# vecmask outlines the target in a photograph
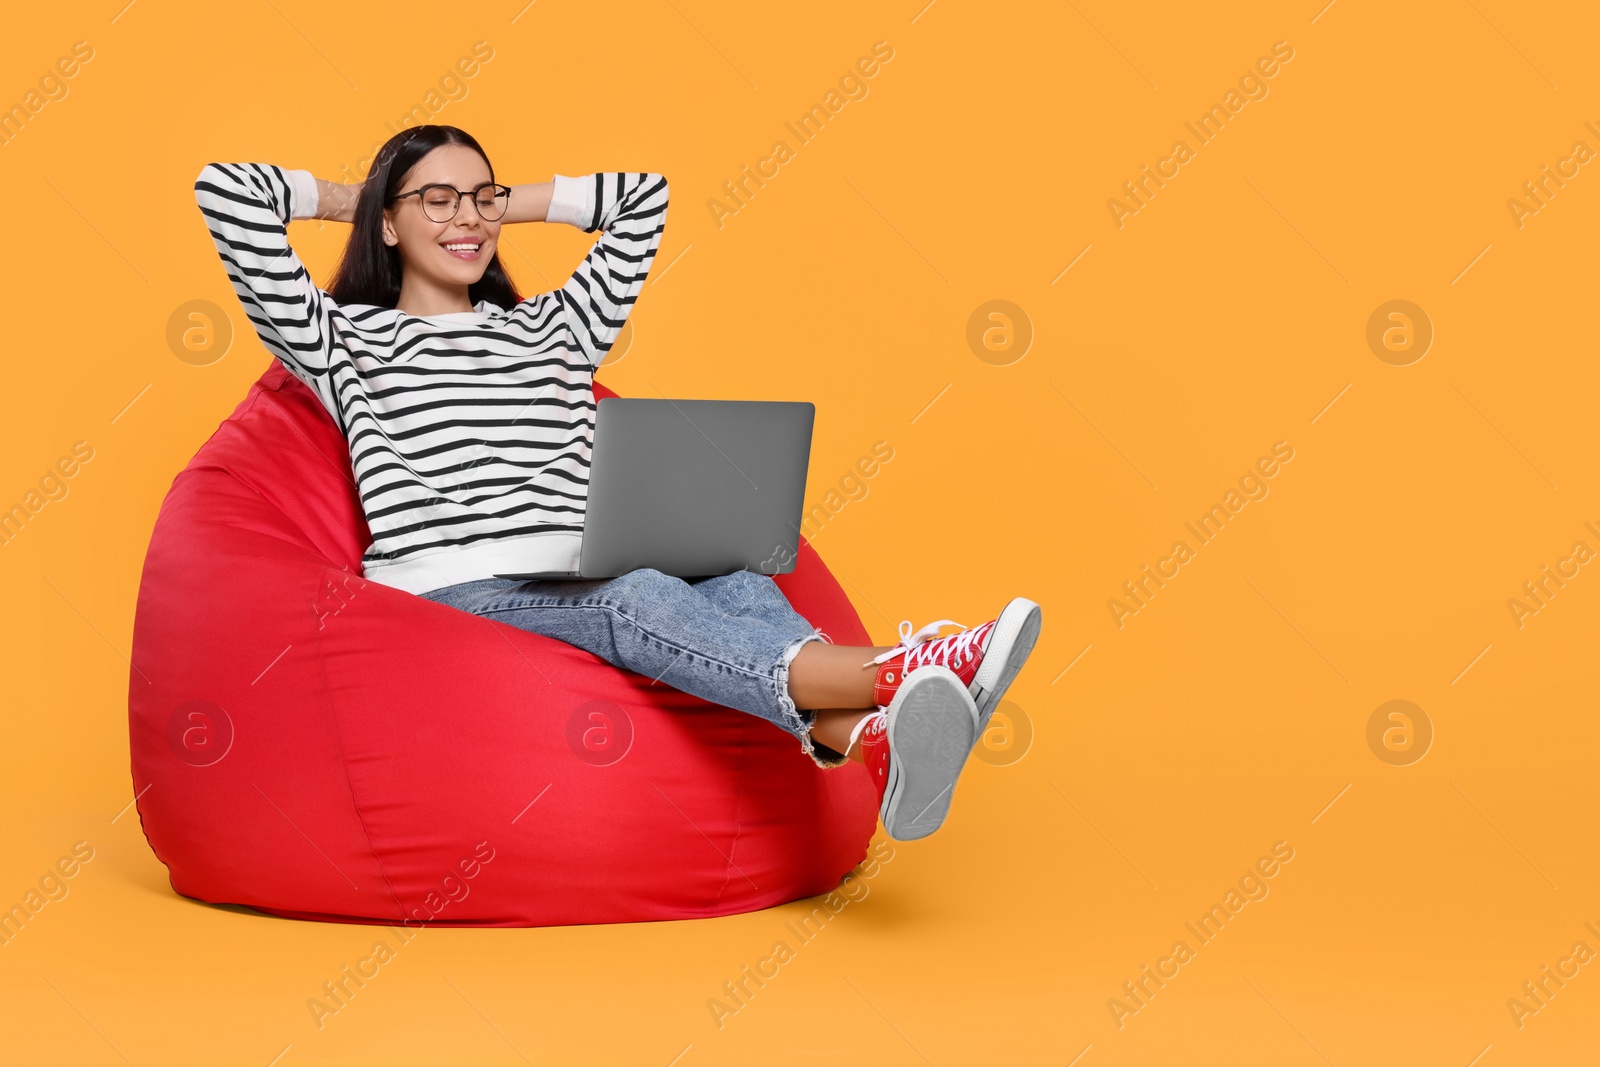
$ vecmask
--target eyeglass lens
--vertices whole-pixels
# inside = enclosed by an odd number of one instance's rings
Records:
[[[421,198],[425,213],[433,222],[450,222],[458,212],[461,195],[457,190],[443,186],[434,186],[425,190]],[[486,185],[475,191],[474,202],[479,214],[485,219],[491,221],[498,219],[503,214],[508,197],[498,195],[499,187],[492,185]]]

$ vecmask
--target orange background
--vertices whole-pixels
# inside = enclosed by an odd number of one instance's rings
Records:
[[[112,3],[36,6],[0,40],[0,100],[19,100],[81,39],[94,54],[0,151],[10,384],[0,419],[0,503],[9,508],[82,439],[95,455],[0,554],[7,669],[0,905],[18,900],[79,840],[94,856],[0,955],[7,1062],[495,1064],[811,1062],[848,1052],[886,1063],[1566,1064],[1600,1056],[1600,964],[1589,962],[1519,1028],[1506,1003],[1600,928],[1594,651],[1600,580],[1587,565],[1519,628],[1506,602],[1600,527],[1592,255],[1600,182],[1587,165],[1521,226],[1506,203],[1600,125],[1594,14],[1576,3],[1121,5],[822,4],[782,12],[695,0],[595,6],[560,0],[496,8],[277,2],[220,11]],[[144,547],[169,482],[267,366],[191,199],[206,161],[268,161],[338,180],[481,39],[494,55],[430,114],[477,135],[511,184],[603,169],[659,170],[673,183],[669,223],[624,356],[600,376],[621,394],[815,400],[819,416],[808,497],[816,501],[882,439],[895,455],[814,537],[878,641],[938,617],[976,625],[1017,594],[1044,605],[1044,634],[997,730],[963,777],[944,830],[894,849],[846,910],[720,1029],[707,1002],[769,952],[806,904],[708,921],[559,929],[424,931],[319,1030],[305,1002],[369,950],[378,928],[291,922],[177,897],[132,814],[125,712],[132,619]],[[1294,458],[1122,628],[1106,606],[1280,440]],[[525,291],[557,287],[593,240],[564,227],[508,228],[506,262]],[[165,340],[170,315],[189,300],[213,300],[233,318],[233,349],[205,367],[179,360]],[[1423,358],[1400,367],[1368,348],[1368,318],[1396,298],[1422,308],[1436,335]],[[1294,854],[1209,945],[1186,931],[1279,841]],[[1209,145],[1185,130],[1281,40],[1294,52]],[[808,145],[786,130],[880,40],[894,53]],[[1412,701],[1434,732],[1421,760],[1412,751],[1368,747],[1368,719],[1388,700]],[[1028,350],[970,348],[968,320],[991,299],[1014,303],[1034,334]],[[1183,138],[1195,155],[1120,229],[1106,203]],[[1194,956],[1120,1028],[1107,1002],[1182,939]],[[784,138],[794,155],[720,227],[709,201]],[[323,283],[347,231],[296,221],[290,240]]]

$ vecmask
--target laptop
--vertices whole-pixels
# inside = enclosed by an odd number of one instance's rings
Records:
[[[584,527],[577,570],[496,574],[513,580],[614,578],[642,567],[687,579],[723,575],[739,570],[778,575],[795,569],[815,410],[810,402],[605,398],[598,401]]]

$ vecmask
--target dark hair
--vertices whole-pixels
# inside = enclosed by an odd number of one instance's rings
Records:
[[[434,149],[445,144],[459,144],[476,151],[488,166],[493,181],[493,166],[478,141],[465,131],[449,125],[420,125],[403,130],[387,141],[376,155],[359,197],[350,235],[326,290],[339,305],[365,304],[394,309],[400,296],[403,268],[398,247],[386,245],[382,238],[382,214],[400,189],[399,183],[417,162]],[[468,287],[468,298],[474,306],[484,299],[508,312],[522,299],[500,261],[497,249],[479,280]],[[382,195],[368,195],[376,189]]]

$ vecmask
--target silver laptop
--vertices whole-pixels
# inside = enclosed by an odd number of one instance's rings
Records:
[[[773,575],[793,571],[797,551],[815,410],[810,402],[604,398],[598,404],[578,570],[496,574],[513,580],[613,578],[646,567],[685,579],[749,570]]]

